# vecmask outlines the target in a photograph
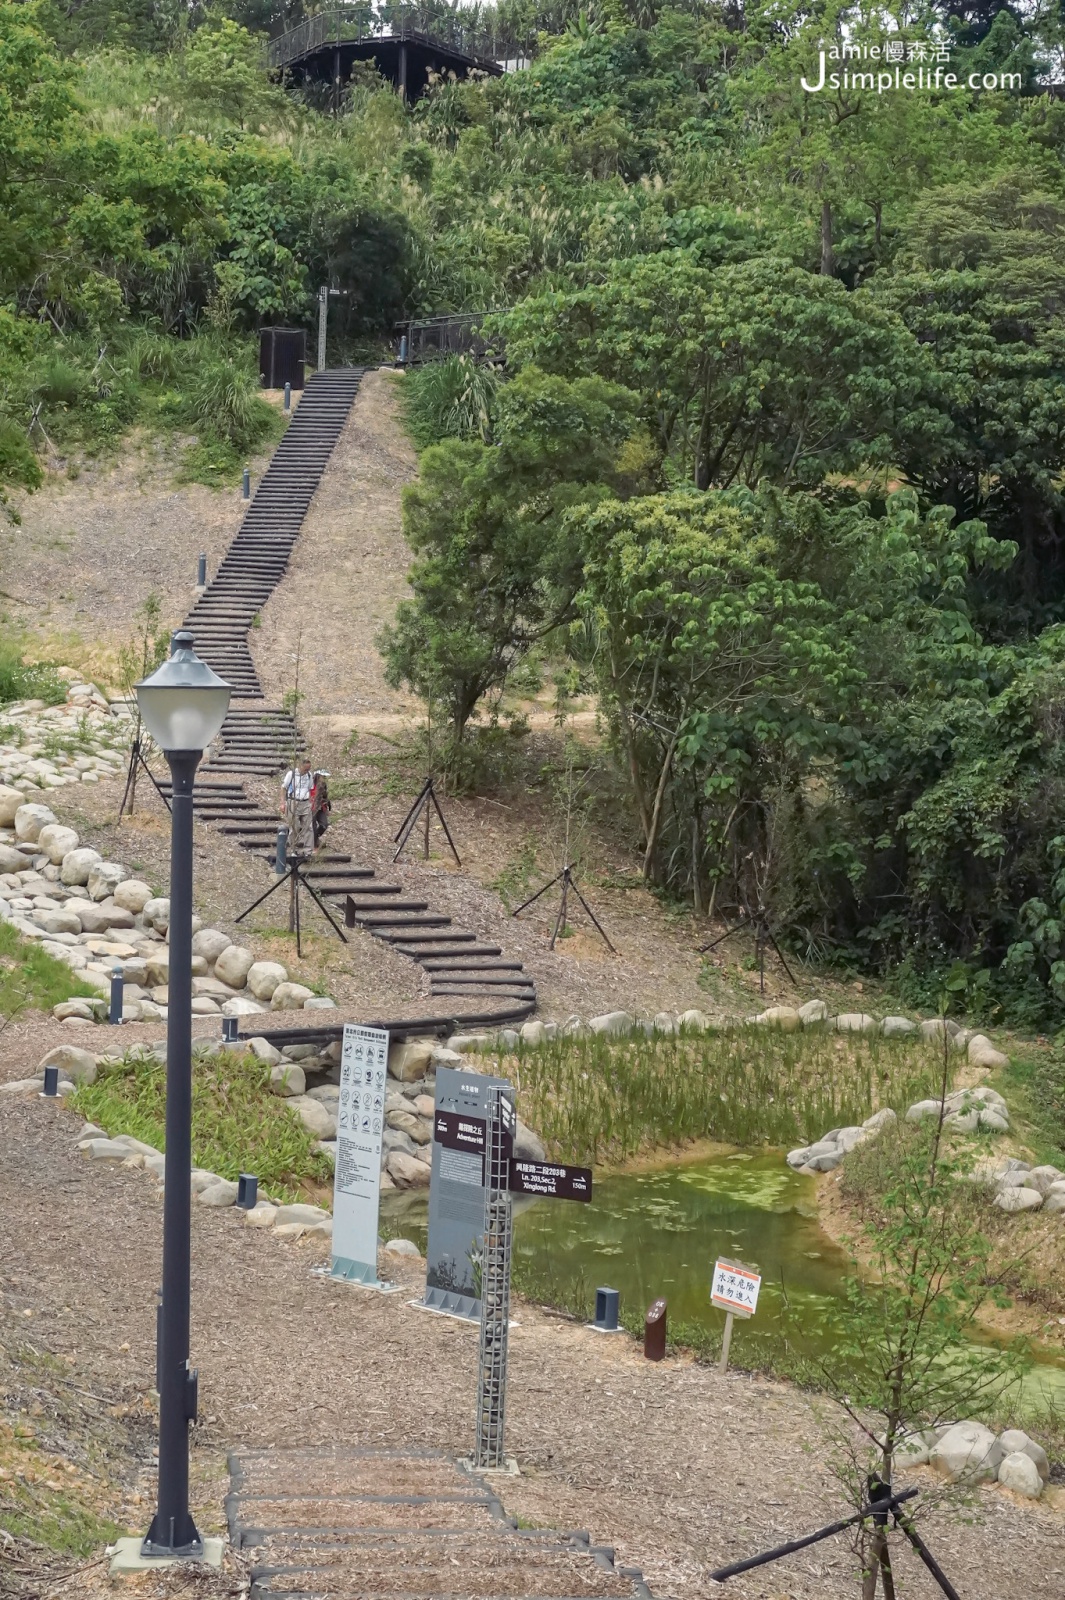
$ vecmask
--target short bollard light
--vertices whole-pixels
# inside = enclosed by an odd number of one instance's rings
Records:
[[[595,1328],[600,1331],[613,1332],[618,1330],[619,1300],[619,1290],[607,1287],[599,1287],[596,1291]]]
[[[58,1098],[59,1069],[57,1065],[49,1065],[44,1067],[44,1086],[41,1097]]]
[[[201,553],[198,558],[197,575],[197,586],[201,588],[206,586],[206,578],[207,558],[206,553]]]
[[[408,335],[402,335],[400,340],[398,362],[399,366],[406,366],[408,359]]]
[[[274,870],[276,875],[281,877],[288,871],[287,854],[289,828],[283,825],[278,828],[276,837]]]
[[[286,382],[284,386],[284,399],[283,406],[286,413],[291,410],[291,382]]]
[[[664,1359],[666,1352],[667,1314],[667,1302],[663,1297],[654,1301],[648,1309],[645,1319],[644,1355],[647,1360],[658,1361]]]
[[[242,498],[247,501],[250,497],[250,468],[244,467],[242,477]]]
[[[223,1043],[235,1042],[238,1036],[239,1018],[235,1017],[223,1017],[222,1022],[222,1039]]]
[[[236,1206],[250,1211],[257,1204],[257,1196],[258,1180],[257,1175],[241,1173],[238,1178],[238,1188]]]
[[[110,987],[109,1023],[113,1025],[121,1024],[123,1017],[123,1002],[124,976],[123,969],[116,965],[111,971]]]

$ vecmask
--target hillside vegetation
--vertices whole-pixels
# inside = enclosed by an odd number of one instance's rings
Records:
[[[401,315],[485,311],[493,361],[456,359],[405,379],[422,472],[405,501],[414,593],[382,641],[390,673],[430,701],[455,781],[476,781],[479,752],[510,685],[546,671],[560,695],[596,694],[622,799],[616,818],[653,886],[710,914],[766,906],[783,936],[803,955],[884,971],[918,1003],[947,990],[970,1012],[1040,1023],[1059,1017],[1065,988],[1065,833],[1061,833],[1064,630],[1065,106],[1045,92],[1063,42],[1057,11],[960,4],[899,13],[831,4],[791,16],[776,6],[612,0],[590,8],[482,7],[482,19],[530,45],[530,67],[489,81],[438,84],[412,109],[364,65],[337,106],[268,79],[262,40],[303,15],[247,0],[201,11],[113,0],[101,6],[0,5],[0,475],[29,488],[64,450],[107,448],[135,424],[189,435],[192,472],[226,474],[272,425],[255,388],[254,331],[261,322],[309,323],[320,282],[348,289],[330,326],[334,359],[380,352]],[[865,85],[815,92],[822,49],[883,47],[897,60],[946,63],[956,86],[883,92]]]

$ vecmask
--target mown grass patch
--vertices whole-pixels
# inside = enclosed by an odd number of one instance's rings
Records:
[[[0,923],[0,1017],[9,1018],[26,1009],[51,1010],[54,1005],[76,996],[99,997],[99,991],[81,979],[65,962],[50,955],[34,942],[22,939],[14,928],[5,923]]]
[[[284,1101],[269,1092],[270,1067],[250,1054],[225,1053],[193,1061],[192,1143],[194,1164],[235,1181],[243,1171],[257,1174],[262,1193],[287,1200],[301,1199],[305,1185],[330,1182],[333,1170],[325,1157],[315,1149],[316,1140]],[[166,1068],[152,1055],[136,1050],[100,1068],[94,1084],[80,1087],[71,1098],[78,1111],[114,1136],[125,1133],[165,1151]]]
[[[935,1090],[939,1057],[923,1043],[809,1030],[799,1034],[743,1028],[716,1033],[622,1038],[600,1035],[579,1039],[557,1039],[539,1048],[520,1049],[503,1069],[519,1089],[521,1113],[557,1158],[595,1165],[617,1165],[650,1149],[706,1139],[749,1147],[758,1145],[793,1146],[816,1139],[834,1127],[858,1124],[882,1105],[900,1109]]]

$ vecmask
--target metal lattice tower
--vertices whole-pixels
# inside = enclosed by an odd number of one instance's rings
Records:
[[[509,1167],[515,1119],[514,1092],[510,1087],[491,1087],[489,1113],[486,1121],[484,1238],[482,1260],[480,1347],[474,1466],[480,1469],[504,1466],[504,1433],[512,1242],[512,1208],[509,1187]]]

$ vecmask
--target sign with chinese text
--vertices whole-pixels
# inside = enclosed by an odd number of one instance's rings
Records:
[[[748,1317],[753,1315],[756,1309],[762,1277],[752,1269],[741,1264],[719,1258],[715,1263],[711,1287],[711,1304],[737,1316]]]
[[[480,1321],[480,1273],[485,1204],[484,1174],[489,1088],[504,1081],[465,1070],[441,1067],[437,1070],[430,1186],[425,1307]]]
[[[509,1173],[509,1189],[514,1193],[589,1202],[592,1195],[592,1170],[580,1167],[527,1161],[511,1157]]]
[[[389,1037],[387,1031],[348,1024],[344,1026],[337,1122],[333,1215],[332,1276],[373,1284],[377,1282],[377,1248],[381,1160]]]

